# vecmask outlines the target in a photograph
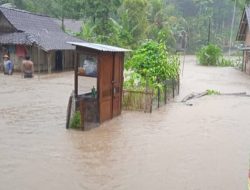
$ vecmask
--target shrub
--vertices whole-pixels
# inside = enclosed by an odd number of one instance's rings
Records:
[[[220,60],[223,56],[222,55],[221,47],[220,49],[217,45],[209,44],[210,45],[205,46],[200,49],[196,55],[198,59],[199,63],[199,64],[204,65],[212,65],[216,66],[219,65]]]
[[[219,95],[220,93],[220,92],[216,90],[208,89],[207,92],[208,95]]]
[[[234,66],[233,61],[225,59],[226,58],[223,58],[219,61],[218,66],[225,67],[227,67]]]
[[[79,129],[81,126],[81,115],[79,111],[76,111],[73,115],[73,116],[70,121],[70,128]]]
[[[171,55],[167,52],[166,47],[164,43],[158,43],[150,40],[138,48],[130,59],[126,62],[126,68],[129,72],[129,76],[126,78],[125,85],[128,89],[129,86],[133,88],[138,86],[145,87],[149,87],[153,88],[162,86],[161,82],[170,79],[177,79],[179,74],[179,67],[180,61],[178,56]]]

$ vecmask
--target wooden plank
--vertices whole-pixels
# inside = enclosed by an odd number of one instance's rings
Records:
[[[123,71],[122,67],[123,67],[121,58],[121,54],[117,53],[114,53],[113,64],[113,79],[112,83],[113,87],[113,109],[112,113],[113,117],[117,116],[121,114],[121,107],[122,101],[121,103],[122,97],[122,85],[123,75]]]
[[[67,109],[66,122],[66,129],[68,129],[70,124],[70,118],[72,106],[72,94],[69,98]]]
[[[126,92],[131,93],[135,93],[142,94],[151,95],[154,93],[150,91],[141,91],[131,90],[123,89],[123,93],[127,93]]]
[[[75,53],[74,58],[74,72],[75,70],[74,79],[74,89],[75,97],[79,96],[78,95],[78,67],[79,61],[78,57],[79,57],[78,53]]]
[[[84,130],[85,128],[84,129],[85,125],[84,127],[85,113],[85,103],[82,99],[80,102],[80,110],[81,120],[80,129]]]
[[[99,103],[100,107],[99,109],[100,119],[100,123],[112,118],[112,92],[113,68],[113,58],[112,53],[102,53],[101,55],[100,53],[99,67],[98,65],[99,71],[98,83],[99,89]]]

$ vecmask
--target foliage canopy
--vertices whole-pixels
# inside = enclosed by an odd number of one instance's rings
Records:
[[[250,0],[222,0],[218,1],[212,0],[104,0],[45,0],[41,1],[35,0],[0,0],[0,4],[11,3],[17,8],[23,9],[28,11],[46,14],[61,19],[62,23],[62,28],[64,29],[64,18],[81,19],[84,24],[83,30],[77,35],[86,40],[120,46],[135,49],[146,39],[150,39],[159,42],[165,43],[169,50],[176,51],[176,42],[183,30],[187,32],[188,52],[195,52],[203,46],[209,43],[208,36],[210,30],[211,36],[210,42],[218,45],[228,47],[231,26],[234,28],[233,33],[234,37],[238,28],[242,10]],[[236,13],[236,22],[233,26],[232,18],[235,1],[237,6]],[[209,31],[209,24],[211,27]]]
[[[154,87],[162,85],[163,82],[169,79],[177,79],[179,72],[179,57],[174,55],[170,55],[167,51],[164,43],[158,43],[154,41],[148,41],[139,47],[135,52],[131,58],[127,61],[126,65],[126,69],[130,71],[130,76],[125,86],[129,87],[134,87],[138,86],[145,87],[147,86],[155,88]],[[135,80],[139,81],[136,84]]]
[[[224,58],[222,52],[221,48],[218,46],[213,44],[209,44],[209,45],[203,47],[198,51],[196,55],[198,59],[199,63],[199,64],[203,65],[216,66],[233,66],[233,64],[231,61]]]

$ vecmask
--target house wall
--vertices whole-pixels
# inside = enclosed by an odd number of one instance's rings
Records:
[[[24,51],[23,53],[22,55],[19,54],[16,49],[16,45],[0,45],[0,57],[1,57],[5,54],[8,54],[10,58],[10,59],[14,65],[14,71],[20,71],[21,67],[21,64],[25,56]],[[32,48],[29,46],[21,46],[21,47],[26,50],[25,51],[26,52],[29,54],[30,54]],[[3,65],[3,60],[1,59],[0,64]],[[3,69],[2,67],[1,70]]]
[[[243,66],[243,70],[248,74],[250,74],[250,52],[245,52],[244,55],[244,62],[245,62]],[[246,32],[245,46],[250,46],[250,31],[248,26]]]
[[[51,73],[56,71],[56,51],[51,51],[47,52],[39,48],[39,49],[36,47],[32,47],[31,59],[34,63],[34,68],[37,73],[39,70],[40,69],[40,72],[46,72]],[[62,67],[63,71],[66,70],[73,70],[74,66],[74,51],[70,50],[64,50],[66,51],[62,51]]]
[[[74,67],[74,58],[75,50],[65,50],[63,54],[64,56],[64,60],[63,58],[64,62],[63,69],[66,70],[72,70]]]
[[[56,51],[51,51],[47,52],[36,46],[23,46],[26,50],[28,55],[30,55],[31,59],[32,60],[34,64],[34,68],[35,72],[43,72],[50,73],[55,72],[56,64]],[[16,46],[14,45],[7,45],[3,46],[0,46],[0,55],[6,54],[6,50],[7,51],[9,52],[10,58],[10,59],[14,64],[14,71],[21,71],[21,65],[24,58],[24,56],[21,56],[17,55],[16,50]],[[63,71],[66,70],[73,70],[74,66],[74,55],[75,51],[73,50],[63,50],[62,53],[62,65]],[[4,60],[0,59],[0,70],[2,70],[3,61]],[[12,51],[7,50],[9,49]]]
[[[40,72],[46,72],[48,71],[47,60],[47,52],[46,52],[40,48],[39,48],[36,46],[32,46],[32,50],[30,56],[31,56],[31,60],[32,60],[34,64],[34,68],[35,72],[38,72],[40,69]]]
[[[245,66],[243,66],[243,70],[248,74],[250,75],[250,52],[245,52]]]
[[[249,27],[247,27],[246,32],[247,30],[245,42],[245,46],[250,46],[250,34]]]
[[[39,49],[37,47],[33,47],[32,55],[32,59],[34,63],[35,67],[35,71],[39,71],[39,69],[38,64],[40,59],[40,72],[49,72],[47,73],[55,72],[56,64],[56,51],[54,50],[46,52],[43,50],[42,49],[38,50]],[[62,66],[63,70],[72,70],[74,67],[74,52],[76,51],[70,50],[63,50],[62,53]],[[38,61],[38,52],[40,50],[39,59]]]

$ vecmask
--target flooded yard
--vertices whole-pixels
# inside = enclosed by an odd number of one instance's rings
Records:
[[[147,114],[140,112],[123,112],[121,116],[105,123],[99,127],[85,132],[65,129],[67,102],[73,88],[73,71],[60,74],[42,75],[39,81],[37,76],[33,79],[22,79],[18,73],[11,76],[0,74],[0,189],[7,190],[43,190],[47,189],[60,190],[95,190],[99,189],[106,190],[114,189],[119,190],[141,189],[146,190],[161,190],[165,189],[178,190],[247,190],[250,153],[250,120],[249,115],[250,97],[224,96],[207,96],[190,101],[194,106],[188,106],[180,102],[183,97],[193,92],[200,92],[211,89],[224,93],[243,92],[250,94],[250,76],[232,68],[205,67],[196,65],[193,57],[187,56],[181,83],[180,94],[173,103]],[[87,78],[86,85],[82,88],[90,89],[95,81]]]

